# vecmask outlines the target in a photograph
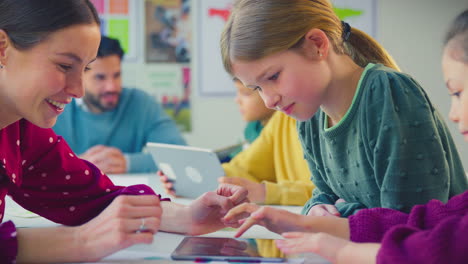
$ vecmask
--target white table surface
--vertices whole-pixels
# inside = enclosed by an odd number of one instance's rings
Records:
[[[142,244],[133,246],[115,253],[105,258],[97,263],[138,263],[140,264],[153,263],[176,262],[170,259],[170,255],[184,237],[183,235],[162,232],[158,232],[155,236],[152,244]],[[7,196],[4,221],[12,220],[17,227],[49,227],[57,224],[46,219],[35,215],[23,209]],[[152,187],[156,193],[160,193],[164,196],[164,191],[156,174],[123,174],[121,175],[111,175],[110,177],[114,184],[124,186],[139,184],[146,184]],[[268,238],[277,239],[282,237],[260,226],[253,226],[242,236],[246,238]],[[288,263],[330,263],[318,256],[313,254],[308,254],[302,258],[289,259]],[[231,229],[227,229],[204,235],[212,237],[233,237],[236,232]],[[285,209],[292,212],[299,213],[302,208],[298,206],[274,206]],[[171,197],[171,201],[182,204],[188,204],[193,200],[182,198],[177,198]],[[177,263],[182,263],[185,261],[177,261]],[[188,263],[194,263],[189,261]]]

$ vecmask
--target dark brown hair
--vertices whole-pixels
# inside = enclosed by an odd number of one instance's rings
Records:
[[[88,0],[0,0],[0,28],[6,32],[11,40],[15,48],[23,50],[31,48],[45,39],[49,34],[72,25],[97,23],[99,25],[100,21],[97,13],[92,3]]]
[[[453,22],[448,31],[445,38],[444,45],[446,45],[450,42],[452,42],[454,46],[462,51],[462,56],[458,56],[454,59],[461,59],[463,62],[468,64],[468,9],[459,14]]]

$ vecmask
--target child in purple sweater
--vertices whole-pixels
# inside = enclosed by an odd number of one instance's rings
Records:
[[[276,241],[277,246],[285,253],[313,252],[323,256],[334,263],[468,263],[468,190],[464,193],[453,197],[445,204],[437,200],[433,200],[423,205],[414,206],[409,214],[390,209],[383,208],[363,209],[348,218],[303,216],[267,207],[262,207],[252,204],[245,204],[233,209],[226,215],[225,220],[234,222],[241,213],[246,211],[251,213],[250,217],[243,220],[243,224],[239,229],[237,236],[241,235],[246,229],[255,224],[260,224],[275,232],[296,231],[282,234],[286,239]],[[468,9],[457,17],[447,35],[442,63],[446,84],[449,92],[452,97],[452,104],[449,116],[453,122],[458,123],[460,131],[468,142],[468,92],[463,91],[468,88]]]

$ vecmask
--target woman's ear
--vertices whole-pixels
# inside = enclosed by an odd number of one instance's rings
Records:
[[[314,28],[314,29],[309,30],[306,34],[304,38],[304,43],[303,47],[305,52],[313,58],[321,60],[322,59],[326,59],[328,55],[329,51],[330,42],[325,32],[319,29]]]
[[[10,53],[14,50],[14,45],[13,47],[11,39],[7,33],[7,32],[2,29],[0,29],[0,65],[1,63],[4,67],[5,66]]]
[[[0,64],[4,64],[4,62],[6,59],[7,49],[10,44],[10,40],[7,33],[4,30],[0,29]]]

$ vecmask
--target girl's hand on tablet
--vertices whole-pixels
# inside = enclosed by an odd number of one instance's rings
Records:
[[[271,231],[276,233],[280,233],[288,231],[307,231],[307,216],[297,214],[284,210],[266,206],[262,206],[252,203],[244,203],[230,210],[224,218],[225,223],[235,226],[236,222],[241,224],[235,236],[235,237],[239,237],[253,225],[260,225],[265,227]]]
[[[251,202],[256,203],[262,203],[265,201],[266,193],[266,189],[264,184],[262,183],[258,183],[244,178],[238,177],[222,177],[218,179],[218,183],[223,183],[236,185],[244,187],[248,190],[248,197]]]

